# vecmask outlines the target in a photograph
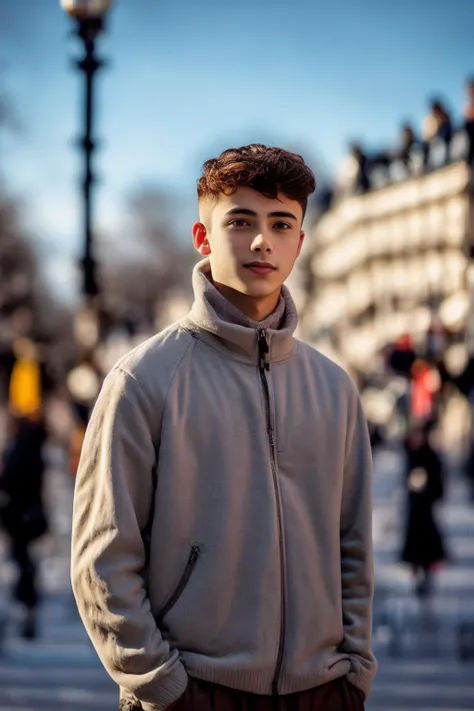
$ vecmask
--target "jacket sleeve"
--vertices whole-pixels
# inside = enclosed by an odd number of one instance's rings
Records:
[[[358,394],[352,385],[350,397],[340,529],[342,600],[344,638],[339,650],[350,655],[351,669],[347,676],[349,681],[361,690],[367,697],[378,666],[372,652],[372,610],[374,583],[372,528],[373,480],[372,457],[367,425]]]
[[[151,513],[154,494],[153,475],[156,465],[161,418],[160,403],[154,402],[139,383],[129,374],[116,367],[106,379],[90,420],[83,446],[76,482],[73,519],[71,571],[73,590],[81,617],[93,644],[106,670],[116,683],[139,701],[144,711],[161,711],[181,696],[187,686],[187,675],[178,655],[161,636],[152,613],[145,582],[146,554],[143,538]]]

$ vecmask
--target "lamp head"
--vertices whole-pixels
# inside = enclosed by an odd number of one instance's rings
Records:
[[[113,0],[60,0],[63,9],[71,16],[80,20],[94,19],[103,17],[110,9],[113,3]]]

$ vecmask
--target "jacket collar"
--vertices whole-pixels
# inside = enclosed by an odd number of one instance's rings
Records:
[[[184,327],[192,331],[194,336],[206,342],[213,347],[236,356],[240,359],[258,364],[257,330],[220,319],[208,301],[205,295],[206,286],[210,272],[210,264],[208,259],[198,262],[193,271],[193,278],[194,302],[190,312],[183,322]],[[282,293],[285,303],[285,314],[282,326],[277,330],[271,328],[266,330],[267,340],[269,347],[268,362],[274,362],[282,361],[290,357],[293,351],[295,342],[293,335],[298,323],[296,308],[288,288],[283,285]]]

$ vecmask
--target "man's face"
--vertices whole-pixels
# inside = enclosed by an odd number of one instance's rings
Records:
[[[217,200],[205,199],[200,204],[201,223],[196,223],[193,230],[195,246],[202,255],[209,257],[213,280],[243,294],[253,297],[266,297],[280,290],[282,284],[290,274],[303,242],[304,234],[301,230],[303,211],[299,203],[280,194],[275,199],[271,199],[248,187],[241,187],[231,196],[220,195]],[[205,232],[205,239],[200,240],[199,225],[203,226],[201,238]]]

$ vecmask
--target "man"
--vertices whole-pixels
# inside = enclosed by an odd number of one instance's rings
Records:
[[[430,111],[425,118],[422,125],[423,151],[423,162],[425,170],[427,168],[430,160],[430,152],[434,139],[438,139],[443,142],[445,147],[444,164],[448,164],[450,157],[450,148],[453,135],[453,129],[450,115],[443,103],[439,100],[432,100]]]
[[[315,190],[314,176],[301,157],[276,148],[253,145],[229,151],[205,163],[198,187],[200,221],[193,226],[194,245],[204,258],[193,271],[195,302],[188,316],[131,352],[108,374],[87,432],[77,479],[74,514],[72,573],[75,594],[84,623],[106,669],[121,688],[121,709],[128,711],[258,709],[361,709],[377,666],[371,651],[371,609],[373,590],[371,526],[371,458],[367,429],[355,388],[346,374],[322,355],[292,337],[297,324],[296,308],[284,284],[304,243],[302,223],[309,195]]]
[[[464,121],[464,125],[468,141],[468,147],[466,160],[469,166],[474,167],[474,79],[470,78],[466,83],[465,88],[467,101],[466,102],[463,111]]]

